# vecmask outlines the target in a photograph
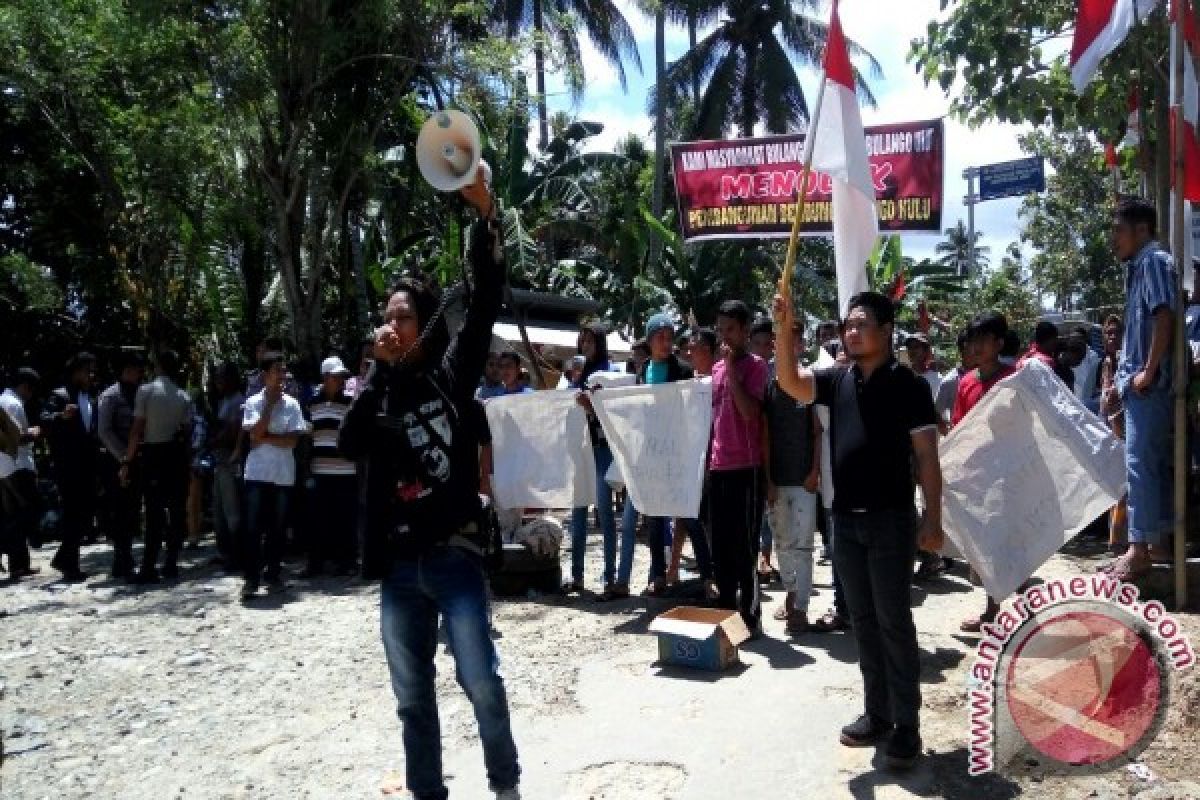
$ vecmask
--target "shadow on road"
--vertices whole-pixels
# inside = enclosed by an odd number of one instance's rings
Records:
[[[897,787],[918,796],[945,798],[949,800],[1008,800],[1022,794],[1019,785],[995,772],[973,777],[967,773],[968,756],[965,748],[943,753],[934,753],[923,756],[911,771],[900,772],[887,767],[884,747],[879,747],[872,760],[873,771],[853,777],[847,785],[851,795],[857,800],[874,800],[881,794],[892,797],[893,792],[879,791],[887,787]]]

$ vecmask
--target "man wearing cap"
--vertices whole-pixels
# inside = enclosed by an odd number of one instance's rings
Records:
[[[358,486],[356,464],[342,456],[338,450],[339,429],[353,400],[345,391],[346,378],[351,374],[338,356],[331,356],[323,361],[320,368],[322,383],[308,409],[312,438],[313,509],[315,513],[309,529],[308,544],[308,565],[302,577],[314,577],[321,574],[327,561],[331,562],[338,575],[350,575],[357,571],[357,536]]]
[[[674,354],[674,325],[668,314],[660,313],[652,316],[647,324],[645,341],[649,350],[649,359],[643,363],[637,374],[637,384],[656,385],[692,379],[693,371]],[[647,518],[647,540],[651,553],[651,569],[645,594],[651,596],[660,595],[665,591],[667,570],[665,542],[668,518]],[[623,515],[622,537],[634,537],[638,513],[631,500],[627,497]],[[621,563],[618,568],[617,582],[610,594],[621,596],[627,595],[632,564]],[[697,546],[698,537],[692,541],[699,561],[708,561],[704,542]],[[632,552],[632,548],[622,548],[622,553]]]
[[[30,565],[29,540],[37,537],[36,527],[42,502],[37,487],[36,467],[32,452],[33,443],[41,436],[39,428],[29,426],[25,408],[34,399],[41,377],[31,368],[23,368],[17,371],[13,386],[0,394],[0,415],[8,415],[17,430],[18,441],[11,472],[2,483],[6,484],[0,492],[0,509],[4,518],[0,521],[0,541],[6,542],[4,549],[9,558],[8,568],[11,581],[36,574],[40,570]]]
[[[157,567],[158,554],[165,537],[166,549],[162,577],[170,581],[178,577],[177,559],[186,531],[186,504],[190,473],[189,448],[193,409],[189,395],[179,385],[181,363],[177,352],[165,349],[156,358],[156,378],[138,389],[135,397],[134,420],[128,448],[120,473],[123,482],[127,482],[134,469],[140,470],[146,506],[146,532],[141,568],[133,582],[143,584],[156,583],[161,579]]]
[[[47,430],[55,480],[62,505],[60,547],[50,564],[62,574],[65,582],[82,582],[87,576],[80,568],[79,551],[81,543],[94,535],[97,480],[98,441],[96,437],[98,416],[95,390],[95,356],[82,351],[67,362],[67,384],[53,391],[47,401],[41,417],[42,427]]]
[[[134,564],[132,549],[133,541],[140,528],[141,490],[137,470],[128,470],[128,480],[122,482],[118,477],[121,466],[127,463],[128,448],[133,427],[136,395],[143,378],[144,369],[142,357],[134,352],[123,353],[118,363],[118,380],[100,394],[98,402],[99,411],[98,436],[104,449],[100,459],[100,476],[104,489],[107,533],[113,548],[112,576],[115,580],[132,578]]]

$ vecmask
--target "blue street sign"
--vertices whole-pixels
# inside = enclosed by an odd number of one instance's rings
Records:
[[[1040,156],[978,167],[979,180],[978,201],[992,200],[1006,197],[1021,196],[1034,192],[1045,191],[1045,182],[1044,161]]]
[[[1039,155],[1031,158],[1022,158],[1018,161],[1007,161],[1001,164],[987,164],[979,169],[979,201],[994,200],[1004,197],[1020,197],[1031,192],[1044,192],[1046,187],[1045,163]]]

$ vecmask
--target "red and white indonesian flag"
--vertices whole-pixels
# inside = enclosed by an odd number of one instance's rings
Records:
[[[1176,257],[1177,268],[1181,269],[1184,288],[1191,292],[1196,284],[1192,259],[1197,254],[1193,252],[1192,227],[1193,203],[1200,201],[1200,137],[1197,132],[1200,121],[1200,82],[1197,78],[1194,57],[1200,50],[1200,43],[1191,0],[1172,0],[1171,64],[1175,64],[1175,46],[1181,38],[1184,44],[1182,102],[1182,131],[1177,130],[1176,117],[1172,114],[1172,137],[1182,134],[1184,154],[1184,178],[1183,185],[1185,234],[1183,238],[1185,252]],[[1177,95],[1173,84],[1171,90],[1172,101]],[[1176,34],[1182,21],[1182,37]],[[1173,186],[1173,193],[1180,189]]]
[[[1191,0],[1173,0],[1172,11],[1171,64],[1175,62],[1175,43],[1180,40],[1174,27],[1182,20],[1182,39],[1185,45],[1182,96],[1183,128],[1185,163],[1184,198],[1189,201],[1200,201],[1200,139],[1197,135],[1197,126],[1200,121],[1200,83],[1197,79],[1194,56],[1200,49],[1199,40]],[[1172,99],[1177,95],[1173,85],[1171,92]],[[1173,117],[1172,134],[1176,134]]]
[[[832,178],[832,212],[839,308],[844,318],[851,296],[869,288],[865,265],[874,248],[878,233],[875,192],[866,149],[864,129],[855,88],[855,79],[835,0],[823,62],[826,80],[825,93],[813,137],[812,168]]]
[[[1159,6],[1159,0],[1078,0],[1075,34],[1070,55],[1070,64],[1073,83],[1077,92],[1082,92],[1094,75],[1101,61],[1123,42],[1135,24],[1144,20]]]

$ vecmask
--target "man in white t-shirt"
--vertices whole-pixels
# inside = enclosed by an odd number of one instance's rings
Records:
[[[1,492],[3,508],[0,523],[0,541],[8,542],[4,548],[9,558],[8,569],[11,581],[39,573],[39,569],[30,565],[29,539],[37,540],[37,526],[41,500],[38,492],[36,468],[32,452],[33,442],[40,437],[40,428],[29,426],[25,408],[35,397],[40,378],[33,369],[24,368],[17,371],[12,387],[0,394],[0,414],[6,414],[17,430],[19,441],[11,466],[11,474],[6,475],[7,485]],[[0,470],[1,476],[7,470]]]
[[[284,552],[284,528],[292,488],[296,480],[296,464],[293,450],[307,427],[299,401],[284,392],[286,369],[282,355],[264,360],[261,369],[264,388],[245,402],[242,425],[251,447],[244,469],[247,516],[242,557],[245,579],[242,597],[248,599],[256,595],[264,576],[270,591],[280,591],[285,588],[282,576],[282,560]]]

